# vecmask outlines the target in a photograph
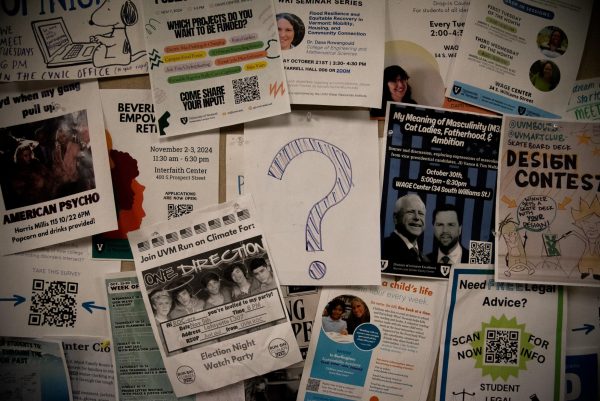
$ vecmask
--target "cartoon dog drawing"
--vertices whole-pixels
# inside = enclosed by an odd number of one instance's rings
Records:
[[[112,31],[105,34],[91,36],[89,41],[100,44],[93,54],[93,63],[95,67],[100,67],[112,65],[127,65],[143,56],[145,51],[140,51],[133,54],[127,32],[127,27],[131,26],[137,23],[138,19],[138,12],[134,3],[130,0],[106,0],[92,13],[89,24],[104,27],[112,27]]]

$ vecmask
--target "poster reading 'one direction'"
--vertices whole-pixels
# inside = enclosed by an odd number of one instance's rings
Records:
[[[565,122],[504,116],[497,199],[496,238],[496,280],[501,281],[549,283],[554,284],[600,286],[600,175],[597,168],[600,157],[600,124],[593,122]]]
[[[218,202],[218,131],[185,137],[167,138],[159,142],[150,90],[100,90],[107,133],[108,148],[118,219],[118,230],[93,236],[93,258],[122,259],[133,259],[126,235],[142,226],[186,215],[194,210]]]
[[[385,14],[385,1],[375,0],[328,1],[286,1],[275,1],[278,33],[292,104],[311,104],[341,106],[379,107],[382,89],[381,78],[383,69]]]
[[[530,0],[526,2],[509,0],[471,1],[460,47],[451,73],[447,90],[447,96],[501,113],[537,117],[560,118],[566,107],[579,68],[592,8],[593,0]]]
[[[437,401],[472,400],[531,400],[564,401],[566,298],[563,286],[502,283],[494,281],[491,265],[480,268],[458,265],[453,267],[449,283],[439,359],[439,369],[436,396]]]
[[[45,1],[18,0],[0,2],[0,81],[69,80],[112,77],[122,75],[146,74],[148,64],[143,36],[141,0]]]
[[[388,138],[386,152],[381,212],[381,246],[382,272],[388,274],[440,278],[447,278],[452,264],[460,263],[488,264],[492,262],[493,248],[494,208],[498,153],[501,122],[499,117],[392,103],[388,103],[386,123]]]
[[[277,37],[273,2],[269,0],[246,0],[221,2],[180,2],[164,1],[144,2],[144,15],[146,26],[146,42],[150,63],[149,69],[156,115],[162,128],[160,134],[169,136],[202,131],[290,112],[289,96]]]
[[[56,86],[45,84],[13,83],[0,86],[0,111],[2,118],[0,125],[0,181],[2,224],[0,231],[0,254],[7,254],[39,248],[115,229],[117,225],[114,209],[114,202],[98,86],[97,81],[62,83]]]

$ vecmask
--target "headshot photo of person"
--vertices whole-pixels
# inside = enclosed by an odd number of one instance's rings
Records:
[[[213,272],[209,272],[201,278],[201,283],[208,295],[204,303],[204,309],[212,308],[232,301],[231,294],[228,288],[221,285],[221,281],[220,277],[217,273]]]
[[[305,28],[304,24],[300,18],[293,14],[287,13],[281,13],[276,15],[276,16],[280,46],[282,50],[287,50],[297,47],[302,41],[305,34]]]
[[[545,92],[552,91],[558,84],[560,80],[560,72],[557,66],[552,61],[546,60],[538,60],[530,67],[530,80],[534,87],[541,91]]]
[[[326,332],[331,332],[346,335],[348,334],[347,327],[347,322],[344,320],[342,318],[345,312],[346,305],[344,301],[338,298],[333,298],[327,305],[325,309],[325,314],[322,318],[322,329]]]
[[[193,276],[188,277],[182,277],[165,287],[165,290],[172,292],[175,302],[175,306],[169,315],[169,319],[173,319],[204,310],[204,302],[195,295],[195,293],[189,284],[193,280]]]
[[[462,217],[454,205],[446,204],[435,210],[433,216],[434,238],[435,247],[433,252],[428,254],[427,257],[431,262],[436,262],[441,264],[450,265],[460,263],[468,263],[469,257],[468,250],[461,245],[460,240],[462,229]]]
[[[350,302],[351,312],[346,322],[347,324],[347,334],[353,334],[356,328],[361,324],[370,322],[370,312],[368,307],[362,299],[358,297],[354,297]]]
[[[154,314],[155,319],[159,323],[169,320],[169,313],[171,312],[173,304],[173,300],[170,293],[167,290],[159,289],[150,294],[149,298]]]
[[[247,297],[253,293],[256,293],[260,285],[258,281],[253,277],[249,277],[246,267],[240,263],[236,263],[226,268],[223,276],[233,284],[231,296],[232,300],[236,300]]]
[[[271,289],[276,288],[276,284],[274,276],[271,268],[265,259],[260,257],[250,260],[249,269],[254,278],[258,281],[259,284],[256,288],[254,293],[258,293],[266,291]]]
[[[418,104],[412,97],[412,89],[408,82],[409,78],[408,73],[401,67],[397,65],[392,65],[384,68],[383,81],[383,87],[381,107],[380,109],[370,109],[370,114],[371,118],[376,118],[385,117],[386,106],[389,101],[413,104]]]
[[[541,30],[538,35],[538,45],[542,53],[545,57],[554,58],[563,55],[568,47],[568,40],[564,32],[560,28],[549,26]]]
[[[382,242],[382,259],[389,261],[391,266],[394,262],[406,264],[420,265],[429,263],[429,259],[421,253],[417,240],[423,235],[425,224],[426,206],[419,196],[415,194],[408,194],[401,197],[395,202],[393,216],[395,230],[387,237]]]

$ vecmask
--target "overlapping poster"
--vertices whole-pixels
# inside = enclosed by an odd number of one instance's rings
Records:
[[[600,124],[592,122],[573,122],[522,118],[505,116],[503,122],[496,219],[496,281],[531,282],[570,285],[600,286],[600,207],[598,161],[600,157]]]
[[[123,75],[146,74],[148,65],[143,36],[144,25],[141,16],[141,0],[52,1],[40,1],[18,0],[1,3],[0,12],[0,81],[25,81],[76,80],[111,77]]]
[[[154,317],[151,321],[153,332],[174,391],[178,397],[218,388],[297,363],[302,359],[287,315],[278,281],[266,241],[258,226],[255,209],[249,196],[243,196],[234,201],[209,207],[182,219],[173,220],[142,228],[129,234],[141,291],[148,315]]]
[[[186,137],[168,138],[158,142],[158,125],[155,120],[150,90],[133,90],[100,90],[107,133],[108,149],[118,217],[118,230],[93,236],[92,252],[93,258],[122,259],[133,259],[126,234],[144,225],[187,215],[194,210],[218,202],[218,154],[219,140],[218,131]]]
[[[447,282],[407,278],[397,279],[383,279],[380,286],[370,287],[323,288],[315,321],[313,338],[305,364],[297,401],[316,401],[371,400],[390,401],[399,399],[421,401],[427,399],[435,358],[440,337],[440,328]]]
[[[117,225],[114,209],[114,203],[98,86],[96,81],[84,82],[73,82],[50,85],[41,83],[4,84],[0,88],[0,110],[2,117],[0,124],[0,161],[2,169],[0,180],[0,207],[3,223],[0,232],[0,253],[4,255],[44,247],[114,229]]]
[[[145,38],[150,64],[149,70],[156,115],[161,126],[160,135],[171,136],[201,131],[245,122],[290,112],[290,105],[280,48],[277,39],[274,3],[269,0],[246,0],[225,2],[146,2],[144,6]]]
[[[463,265],[453,266],[449,283],[439,359],[436,397],[437,401],[468,400],[492,400],[497,399],[563,401],[565,392],[565,378],[566,296],[564,287],[552,285],[537,285],[514,283],[499,283],[494,280],[493,265],[478,267]]]
[[[385,0],[354,0],[350,1],[336,1],[334,5],[329,1],[276,1],[278,38],[289,87],[291,102],[295,104],[311,104],[335,106],[379,107],[382,89],[381,82],[385,35]]]
[[[459,50],[448,83],[446,96],[500,113],[536,117],[559,118],[566,108],[577,74],[584,47],[593,1],[589,0],[530,0],[526,2],[502,0],[471,1]]]
[[[387,144],[381,205],[381,270],[386,274],[416,276],[434,278],[447,278],[452,264],[463,263],[487,264],[492,262],[493,249],[494,209],[501,122],[500,117],[403,104],[388,103],[386,122]]]
[[[574,83],[566,112],[562,114],[566,119],[579,120],[600,120],[600,78],[594,78],[592,79],[579,80]]]
[[[379,196],[377,122],[368,120],[367,112],[333,110],[327,111],[296,111],[295,113],[245,125],[244,161],[245,188],[256,200],[258,214],[271,236],[269,241],[282,283],[288,285],[351,285],[359,282],[365,285],[376,285],[380,283],[378,226],[377,221]]]
[[[19,255],[0,257],[3,274],[3,279],[0,283],[0,315],[11,323],[0,326],[0,336],[40,337],[45,336],[109,336],[101,279],[105,274],[119,271],[120,265],[115,261],[99,261],[83,263],[79,261],[39,259]]]

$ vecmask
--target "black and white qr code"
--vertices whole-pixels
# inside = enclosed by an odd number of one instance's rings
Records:
[[[74,282],[58,281],[47,281],[40,279],[34,279],[32,282],[32,293],[29,320],[28,324],[32,326],[74,327],[77,319],[77,302],[76,297],[78,293],[78,283]]]
[[[169,204],[167,205],[168,213],[168,220],[182,216],[191,213],[193,210],[193,204]]]
[[[256,76],[247,77],[233,80],[234,98],[236,104],[253,101],[261,99],[259,87],[258,77]]]
[[[484,363],[488,365],[519,365],[519,347],[521,330],[505,329],[493,329],[487,328],[485,334],[485,342]]]
[[[492,264],[492,243],[484,241],[470,241],[469,260],[469,264]]]
[[[308,380],[306,389],[307,391],[318,392],[319,390],[320,385],[321,381],[317,379],[309,378]]]

